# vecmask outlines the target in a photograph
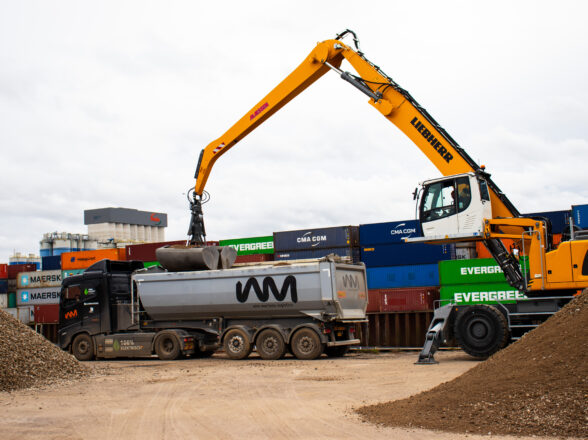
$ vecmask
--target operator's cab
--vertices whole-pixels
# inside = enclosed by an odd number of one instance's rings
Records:
[[[442,237],[459,235],[470,236],[481,235],[483,231],[483,220],[492,216],[490,196],[486,181],[478,177],[473,173],[465,173],[426,181],[422,183],[422,192],[419,204],[419,217],[424,237]]]

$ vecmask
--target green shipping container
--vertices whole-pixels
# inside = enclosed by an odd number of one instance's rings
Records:
[[[274,254],[274,249],[273,236],[266,236],[262,237],[255,237],[235,239],[223,240],[218,241],[220,246],[229,246],[233,248],[237,251],[237,255],[266,254]]]
[[[491,258],[487,259],[448,260],[439,262],[439,280],[441,286],[447,285],[468,284],[493,283],[506,283],[506,279],[500,267],[494,259]]]
[[[81,274],[83,273],[85,269],[71,269],[67,270],[63,270],[62,273],[62,280],[70,276]]]
[[[446,305],[450,301],[457,304],[495,304],[499,302],[504,304],[513,303],[517,300],[527,298],[524,294],[506,283],[484,283],[482,284],[473,284],[447,285],[441,287],[440,292],[441,305]]]
[[[17,303],[16,298],[16,292],[9,292],[8,295],[8,308],[15,308],[17,307],[16,304]]]

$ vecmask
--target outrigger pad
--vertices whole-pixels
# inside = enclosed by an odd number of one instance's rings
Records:
[[[172,272],[183,271],[206,270],[216,270],[219,266],[220,252],[215,246],[205,247],[188,247],[174,245],[176,246],[167,246],[156,249],[156,257],[162,267]]]

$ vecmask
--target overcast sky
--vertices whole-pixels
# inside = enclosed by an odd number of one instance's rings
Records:
[[[415,97],[476,161],[486,165],[494,180],[521,212],[560,210],[588,202],[588,27],[586,23],[588,3],[580,1],[423,1],[252,2],[40,1],[0,1],[0,145],[2,150],[0,240],[0,261],[7,261],[13,251],[39,254],[39,242],[45,232],[62,231],[84,233],[83,210],[106,207],[124,207],[168,213],[167,239],[185,239],[189,218],[186,192],[191,186],[199,151],[217,138],[302,62],[318,41],[329,39],[348,27],[357,33],[366,56]],[[270,234],[274,231],[412,219],[416,215],[411,193],[420,181],[440,175],[418,148],[367,103],[366,97],[330,72],[224,155],[215,165],[206,188],[213,198],[203,207],[209,240]]]

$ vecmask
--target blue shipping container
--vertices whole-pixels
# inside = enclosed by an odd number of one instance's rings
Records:
[[[8,293],[8,280],[6,279],[0,279],[0,293],[4,294],[7,293]]]
[[[61,257],[59,256],[49,256],[45,257],[42,257],[42,270],[61,270]]]
[[[352,257],[352,262],[359,262],[360,256],[359,248],[330,248],[328,249],[305,250],[299,251],[289,251],[275,252],[274,256],[274,260],[291,260],[298,259],[321,258],[332,253],[344,257]]]
[[[445,260],[455,259],[455,244],[434,245],[419,243],[398,243],[396,244],[391,244],[364,246],[361,247],[361,259],[366,265],[366,267],[379,267],[392,266],[430,264]]]
[[[403,238],[418,237],[422,236],[419,222],[416,220],[399,221],[382,223],[364,224],[359,226],[359,232],[360,246],[364,246],[378,244],[382,244],[403,243]]]
[[[368,288],[372,289],[397,288],[404,287],[414,287],[435,286],[439,285],[438,264],[428,264],[424,265],[417,265],[401,266],[366,268]]]
[[[552,230],[551,232],[555,234],[559,234],[563,233],[566,228],[569,228],[570,211],[561,210],[563,211],[557,211],[539,212],[533,213],[523,214],[523,217],[545,217],[551,221]]]
[[[588,229],[588,203],[583,205],[572,205],[572,213],[574,225],[575,225],[582,229]]]
[[[345,247],[349,248],[359,246],[359,228],[356,226],[342,226],[336,227],[311,229],[291,231],[274,232],[274,248],[275,252],[298,250],[308,250],[317,249],[340,248]]]

